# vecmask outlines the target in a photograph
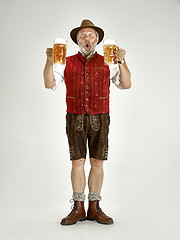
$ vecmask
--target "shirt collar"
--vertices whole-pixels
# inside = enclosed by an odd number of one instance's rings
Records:
[[[88,59],[94,56],[96,52],[96,51],[91,52],[87,57],[82,51],[79,52],[83,55],[81,56],[85,56],[86,58],[87,59]]]

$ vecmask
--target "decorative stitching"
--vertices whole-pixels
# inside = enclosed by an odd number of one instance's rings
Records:
[[[72,146],[70,148],[69,146],[70,159],[72,159],[74,152],[74,150]]]
[[[107,99],[109,97],[99,97],[99,99]]]
[[[82,130],[83,128],[83,123],[84,115],[77,115],[76,118],[76,130]]]
[[[67,98],[71,98],[74,99],[74,97],[68,96],[67,97]]]
[[[98,131],[100,128],[100,126],[99,115],[90,115],[90,119],[91,127],[94,131]]]

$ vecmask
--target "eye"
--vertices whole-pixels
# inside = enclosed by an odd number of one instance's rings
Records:
[[[85,37],[85,34],[82,34],[78,37],[82,38]]]

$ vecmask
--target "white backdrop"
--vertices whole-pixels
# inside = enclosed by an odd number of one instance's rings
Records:
[[[1,74],[0,101],[1,112],[0,117],[1,122],[0,127],[0,238],[4,240],[25,239],[37,240],[42,239],[51,239],[55,240],[61,237],[68,239],[78,239],[80,235],[87,239],[107,238],[134,240],[176,240],[180,239],[179,183],[179,160],[180,114],[179,101],[180,75],[179,70],[180,60],[180,33],[179,29],[180,17],[180,0],[135,0],[89,1],[33,0],[29,1],[23,0],[1,0],[0,5],[1,30],[0,59]],[[103,199],[101,203],[102,208],[106,213],[114,218],[115,224],[111,226],[106,226],[91,222],[84,222],[68,227],[60,226],[58,222],[70,212],[69,200],[72,194],[70,179],[70,171],[71,167],[65,130],[65,116],[66,112],[65,95],[65,86],[63,82],[54,92],[45,88],[43,81],[43,71],[46,59],[46,47],[52,47],[53,37],[62,37],[68,39],[68,55],[76,54],[78,48],[71,40],[69,34],[72,29],[80,25],[81,21],[85,18],[89,19],[96,25],[103,28],[105,32],[105,38],[115,39],[118,45],[127,51],[126,61],[132,74],[132,88],[128,90],[120,90],[111,84],[110,93],[111,97],[110,104],[111,120],[109,142],[109,160],[104,164],[105,175],[102,193]],[[97,48],[98,52],[102,55],[102,43]],[[87,175],[89,170],[89,161],[87,157],[86,170]]]

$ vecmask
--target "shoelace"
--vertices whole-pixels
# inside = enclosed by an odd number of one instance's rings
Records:
[[[69,202],[74,204],[69,208],[74,209],[75,205],[75,200],[74,199],[70,199]]]
[[[75,214],[76,209],[77,211],[78,205],[77,206],[76,201],[73,199],[70,199],[69,202],[72,203],[73,201],[73,204],[70,208],[72,209],[71,213],[68,215],[72,214]]]

